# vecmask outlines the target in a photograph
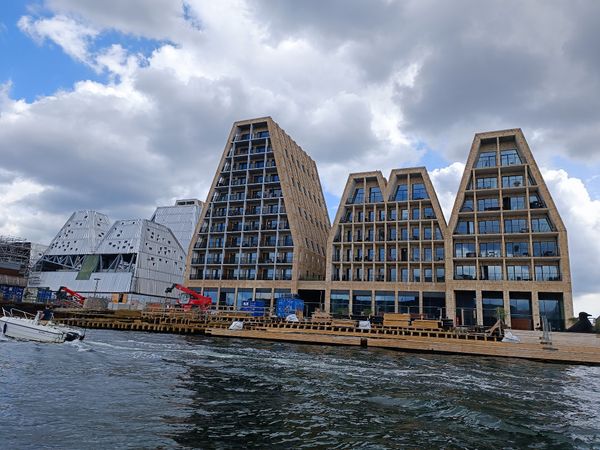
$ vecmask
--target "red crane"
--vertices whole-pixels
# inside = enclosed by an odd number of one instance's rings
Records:
[[[61,286],[58,290],[56,294],[57,299],[65,301],[72,301],[70,302],[80,305],[78,306],[83,306],[86,298],[77,292],[74,291],[65,286]]]
[[[187,303],[180,303],[182,307],[185,311],[188,311],[195,307],[205,310],[209,308],[212,304],[212,298],[202,295],[197,292],[179,284],[173,284],[172,286],[165,289],[165,293],[169,293],[176,289],[191,296]]]

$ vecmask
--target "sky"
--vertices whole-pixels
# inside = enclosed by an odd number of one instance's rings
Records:
[[[96,209],[115,219],[149,217],[156,206],[172,204],[176,198],[205,198],[233,121],[269,115],[316,160],[330,213],[334,215],[349,171],[380,170],[387,176],[392,168],[427,166],[447,219],[475,132],[522,127],[568,230],[576,310],[600,315],[600,99],[600,1],[522,1],[337,0],[232,0],[208,1],[186,0],[28,0],[0,2],[0,232],[47,244],[75,209]]]

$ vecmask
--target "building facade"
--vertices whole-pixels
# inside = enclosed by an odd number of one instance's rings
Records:
[[[268,116],[234,123],[214,178],[188,255],[185,285],[202,292],[223,306],[239,306],[243,300],[251,298],[272,302],[275,297],[298,292],[300,280],[324,280],[327,237],[330,225],[316,164],[288,134]]]
[[[476,134],[470,152],[449,223],[450,234],[446,244],[447,294],[448,311],[455,311],[459,322],[492,325],[499,311],[503,313],[506,322],[517,329],[530,329],[540,327],[540,316],[546,316],[554,329],[560,329],[567,318],[573,317],[571,279],[566,229],[520,128],[501,131]]]
[[[165,289],[173,284],[182,282],[185,269],[185,252],[175,236],[167,226],[145,219],[119,220],[113,223],[106,215],[90,210],[75,211],[55,237],[48,248],[34,266],[28,281],[28,288],[55,292],[63,285],[86,296],[104,297],[116,303],[138,304],[164,302],[167,297],[176,298],[178,293],[165,294]]]
[[[204,203],[197,199],[178,199],[173,206],[165,206],[157,207],[150,220],[157,223],[167,226],[173,233],[186,253],[188,252],[191,240],[197,226]]]
[[[328,259],[327,272],[329,307],[332,314],[366,316],[373,314],[380,315],[385,312],[427,313],[431,317],[445,317],[445,249],[446,223],[431,181],[425,168],[418,168],[393,170],[388,181],[378,172],[355,173],[349,176],[328,242]]]

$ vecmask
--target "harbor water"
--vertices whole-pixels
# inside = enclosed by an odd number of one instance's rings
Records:
[[[358,448],[373,449],[396,448],[516,448],[555,449],[600,448],[600,367],[573,366],[504,359],[415,354],[373,349],[315,346],[257,341],[96,330],[90,330],[85,341],[58,345],[0,340],[0,449],[175,448]]]

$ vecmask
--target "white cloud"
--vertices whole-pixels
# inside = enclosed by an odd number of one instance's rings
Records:
[[[47,39],[62,47],[63,51],[75,59],[87,64],[93,65],[88,49],[91,42],[99,33],[98,30],[88,25],[85,25],[71,18],[62,15],[58,15],[50,18],[35,19],[30,16],[22,16],[18,22],[19,28],[37,42],[41,44]]]
[[[325,190],[339,196],[350,171],[381,170],[386,177],[392,168],[419,165],[422,155],[415,142],[420,141],[439,150],[451,161],[465,152],[474,132],[504,126],[522,126],[539,153],[538,160],[551,167],[551,156],[584,149],[600,154],[593,145],[565,147],[565,137],[578,135],[593,143],[597,129],[595,96],[580,97],[579,86],[592,93],[598,85],[597,52],[588,54],[580,44],[587,40],[577,37],[578,15],[564,15],[556,4],[543,14],[531,5],[506,28],[503,14],[512,14],[499,3],[486,15],[471,4],[472,13],[455,5],[432,8],[430,2],[383,2],[376,4],[327,2],[317,8],[307,8],[294,2],[196,1],[45,0],[44,17],[33,11],[18,22],[21,30],[39,43],[51,41],[76,60],[109,74],[109,82],[80,81],[71,88],[30,102],[10,98],[8,82],[0,87],[0,137],[3,165],[8,171],[3,186],[41,187],[26,197],[38,212],[20,210],[15,202],[3,205],[4,229],[42,238],[34,222],[52,223],[57,216],[67,217],[75,208],[97,208],[113,217],[149,215],[156,203],[171,202],[174,196],[197,196],[203,200],[232,121],[270,114],[317,162]],[[576,299],[591,300],[597,291],[593,267],[598,267],[600,248],[594,243],[598,233],[599,207],[576,174],[549,170],[544,173],[569,230]],[[445,214],[448,219],[464,164],[456,163],[430,172]],[[154,51],[146,58],[127,48],[126,39],[99,47],[100,37],[109,32],[129,38],[153,39]],[[530,22],[544,39],[521,39],[522,20]],[[577,131],[560,124],[565,110],[570,118],[587,118]],[[568,86],[571,103],[565,97],[565,68],[572,68],[578,82]],[[581,25],[592,38],[597,29],[587,22]],[[561,26],[547,28],[546,18]],[[54,233],[47,229],[46,240]]]

